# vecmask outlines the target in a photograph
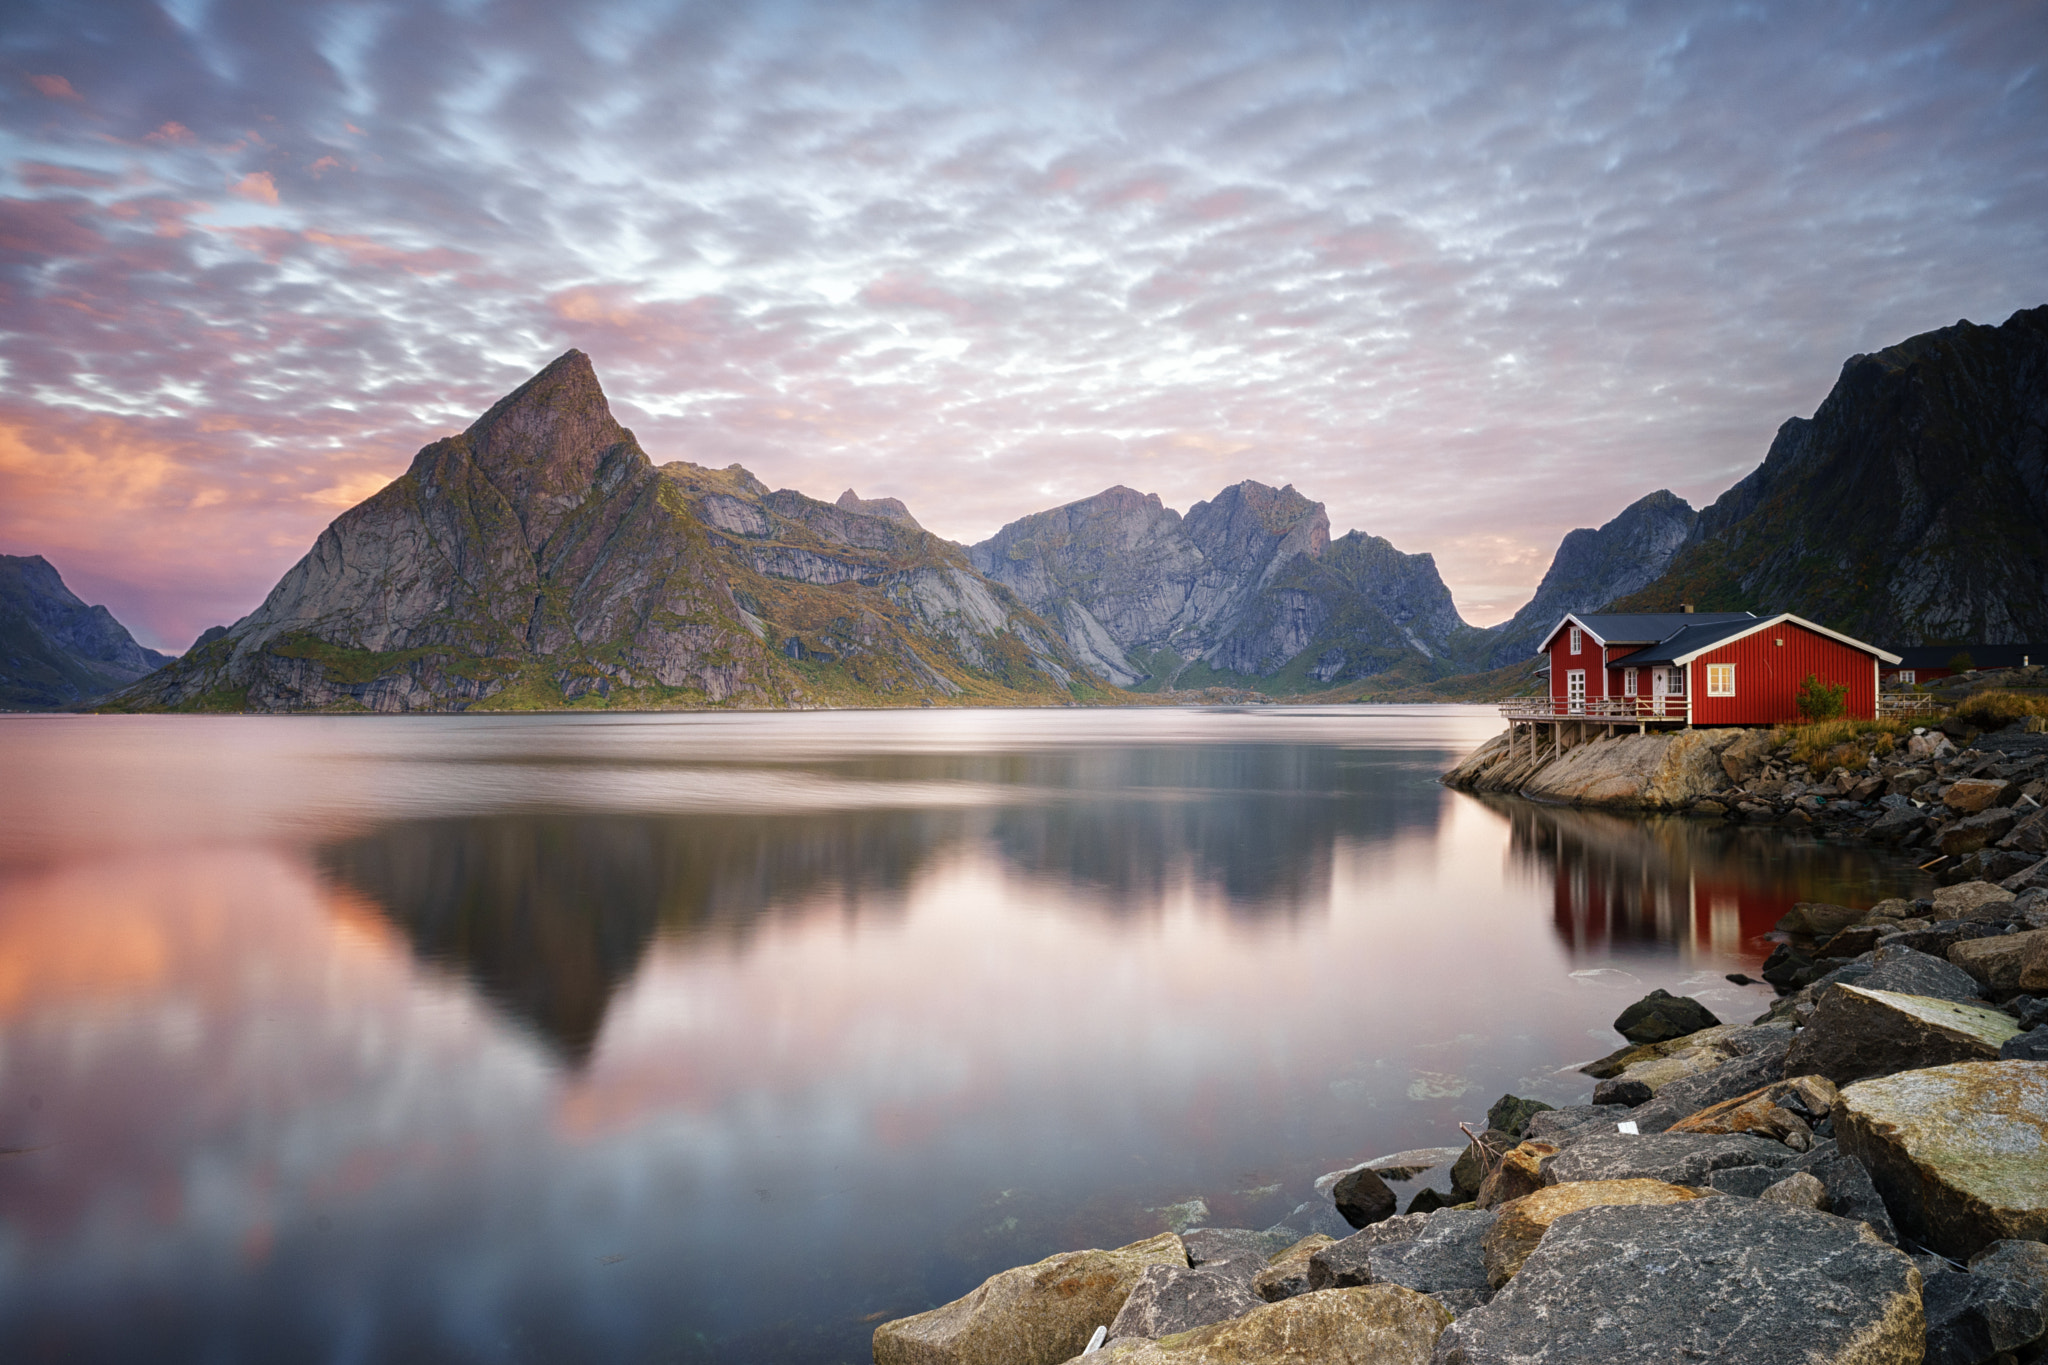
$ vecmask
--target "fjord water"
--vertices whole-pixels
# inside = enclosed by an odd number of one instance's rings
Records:
[[[1761,960],[1759,936],[1797,898],[1865,903],[1918,887],[1910,863],[1773,831],[1591,814],[1448,793],[1433,778],[1499,726],[1483,707],[1194,709],[395,718],[43,717],[0,722],[0,1358],[12,1361],[866,1361],[872,1323],[944,1302],[995,1270],[1071,1247],[1120,1244],[1172,1224],[1271,1225],[1308,1197],[1316,1174],[1390,1150],[1453,1142],[1505,1090],[1571,1103],[1589,1086],[1570,1066],[1612,1048],[1611,1018],[1653,985],[1697,995],[1730,1020],[1753,1016],[1769,997],[1721,978]]]

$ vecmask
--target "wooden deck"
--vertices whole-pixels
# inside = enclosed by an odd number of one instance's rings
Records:
[[[1620,725],[1690,725],[1691,710],[1689,697],[1668,697],[1654,698],[1594,698],[1580,702],[1560,701],[1547,697],[1517,698],[1500,703],[1501,714],[1510,721],[1573,721]]]

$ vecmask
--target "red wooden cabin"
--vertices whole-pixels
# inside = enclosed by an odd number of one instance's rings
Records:
[[[1551,714],[1600,720],[1681,722],[1704,726],[1766,725],[1798,722],[1797,693],[1807,676],[1844,688],[1845,717],[1867,719],[1877,716],[1880,666],[1899,663],[1897,656],[1787,613],[1762,618],[1750,613],[1679,613],[1645,614],[1567,614],[1540,647],[1549,659]]]
[[[2030,666],[2036,658],[2048,664],[2048,644],[2023,644],[2005,645],[1947,645],[1900,648],[1898,662],[1883,669],[1883,682],[1903,686],[1922,684],[1951,676],[1960,671],[1953,665],[1962,660],[1967,670],[1990,671]]]

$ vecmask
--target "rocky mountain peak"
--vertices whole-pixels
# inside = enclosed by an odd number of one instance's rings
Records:
[[[891,497],[862,500],[850,486],[837,499],[835,505],[842,510],[864,515],[884,518],[919,530],[923,529],[901,500]]]
[[[631,433],[614,419],[589,356],[572,348],[497,402],[463,433],[470,459],[515,507],[525,508],[536,495],[579,494],[590,486],[607,451],[633,440]]]

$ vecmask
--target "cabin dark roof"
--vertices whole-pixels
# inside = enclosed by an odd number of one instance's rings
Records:
[[[1751,622],[1758,619],[1750,612],[1710,613],[1617,613],[1573,614],[1572,618],[1608,644],[1653,643],[1664,641],[1683,629],[1699,624],[1736,621]]]
[[[1956,655],[1967,653],[1975,669],[2022,667],[2029,661],[2048,664],[2048,643],[2034,644],[1986,645],[1948,645],[1899,648],[1894,651],[1902,661],[1897,667],[1910,670],[1948,669]]]
[[[1745,613],[1732,618],[1689,625],[1662,641],[1613,661],[1608,667],[1633,667],[1675,663],[1681,658],[1730,638],[1740,635],[1759,624],[1759,619]]]

